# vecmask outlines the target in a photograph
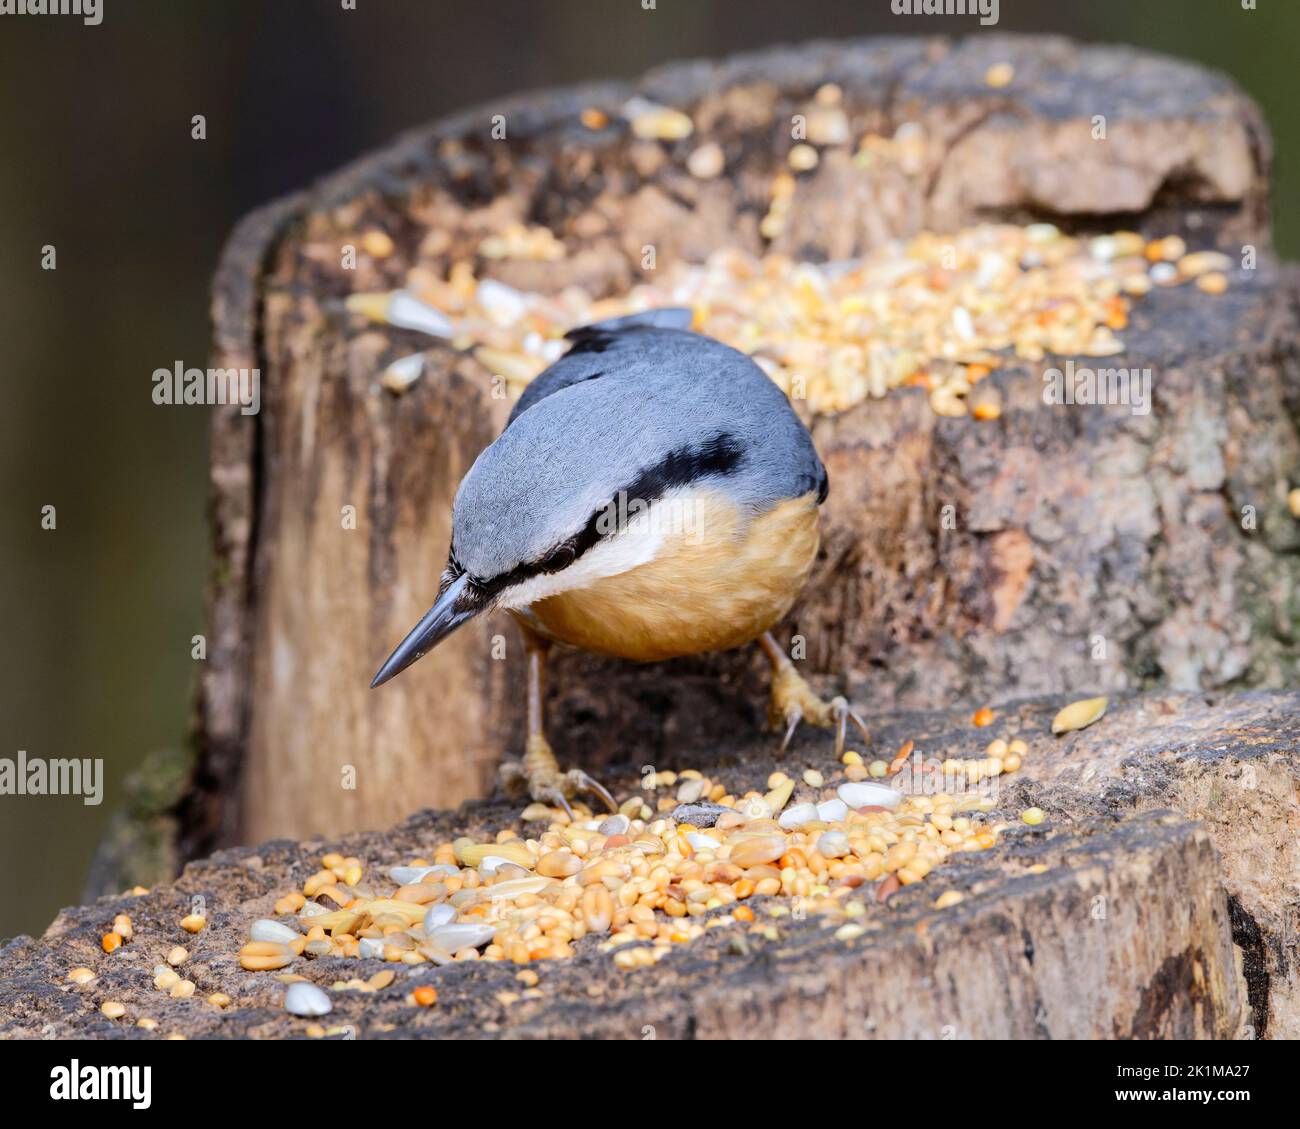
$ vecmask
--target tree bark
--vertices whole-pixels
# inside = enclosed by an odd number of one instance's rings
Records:
[[[240,225],[214,282],[215,365],[261,368],[263,405],[256,418],[219,410],[212,443],[213,566],[208,657],[195,713],[199,768],[181,812],[183,853],[190,858],[216,845],[388,825],[420,805],[450,806],[490,789],[497,760],[522,746],[522,648],[502,618],[469,626],[380,693],[367,688],[380,660],[429,605],[447,549],[451,500],[463,472],[498,432],[507,411],[478,363],[408,331],[357,326],[341,308],[348,292],[402,287],[411,268],[446,269],[511,220],[547,225],[567,247],[562,262],[478,264],[511,286],[552,291],[574,282],[613,295],[639,281],[642,246],[654,244],[659,265],[730,245],[812,259],[850,259],[892,238],[990,220],[1047,217],[1070,231],[1182,232],[1195,247],[1256,248],[1259,269],[1219,298],[1188,288],[1156,291],[1137,308],[1123,363],[1155,370],[1151,415],[1045,409],[1039,372],[1019,365],[993,375],[1004,413],[995,425],[934,416],[919,390],[901,391],[811,424],[832,481],[817,572],[784,630],[808,639],[806,667],[869,708],[907,708],[1080,689],[1273,687],[1294,680],[1300,537],[1285,502],[1297,461],[1296,278],[1273,265],[1266,219],[1270,144],[1256,108],[1223,77],[1140,52],[1037,37],[830,43],[661,68],[634,85],[608,84],[549,92],[439,122]],[[644,668],[573,653],[557,658],[551,683],[552,738],[564,761],[679,762],[759,723],[761,664],[738,652]],[[772,176],[785,165],[791,119],[823,82],[840,84],[855,138],[916,122],[925,141],[920,163],[853,166],[850,147],[826,147],[817,170],[800,177],[791,224],[770,244],[758,234]],[[696,125],[690,141],[667,143],[632,138],[616,111],[633,94],[687,109]],[[384,363],[429,348],[425,377],[399,399],[375,386]],[[372,227],[394,236],[395,254],[342,271],[339,249]],[[703,140],[718,140],[729,158],[726,176],[702,183],[686,174],[684,158]],[[990,63],[1011,61],[1017,81],[1000,90],[984,82]],[[609,111],[611,125],[591,131],[578,118],[591,105]],[[505,115],[507,140],[491,141],[492,113]],[[1092,139],[1097,114],[1106,116],[1107,140]]]

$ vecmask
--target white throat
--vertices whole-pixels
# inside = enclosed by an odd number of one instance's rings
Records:
[[[666,545],[687,538],[701,539],[704,533],[699,495],[684,489],[671,492],[648,506],[624,500],[622,505],[611,510],[611,528],[617,531],[603,538],[571,565],[559,572],[534,576],[505,590],[497,604],[500,609],[519,609],[560,593],[588,587],[602,579],[620,574],[653,561]]]

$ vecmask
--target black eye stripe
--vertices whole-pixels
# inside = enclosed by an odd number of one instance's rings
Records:
[[[490,599],[504,589],[538,575],[560,571],[579,559],[610,532],[608,517],[611,506],[618,506],[621,498],[624,502],[639,501],[647,505],[661,498],[671,490],[688,485],[708,475],[726,476],[736,472],[744,456],[744,446],[729,433],[722,433],[697,446],[685,446],[672,451],[656,464],[640,472],[626,488],[617,492],[610,501],[593,512],[579,533],[551,549],[540,561],[524,562],[508,572],[485,580],[470,576],[470,584],[484,601]],[[561,565],[547,565],[553,556],[561,552],[573,555]],[[462,574],[465,570],[456,560],[453,550],[448,563]]]

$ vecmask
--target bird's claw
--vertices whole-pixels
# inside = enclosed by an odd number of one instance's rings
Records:
[[[575,818],[570,801],[583,793],[593,795],[603,802],[611,813],[618,812],[618,806],[607,789],[582,769],[573,769],[548,782],[539,780],[530,782],[529,793],[534,801],[562,808],[571,820]]]
[[[837,696],[829,703],[836,731],[835,746],[835,755],[838,760],[844,752],[848,721],[852,722],[861,735],[865,744],[871,744],[870,733],[864,721],[843,696]]]
[[[618,813],[618,805],[611,794],[605,787],[583,770],[573,769],[566,774],[566,779],[575,792],[594,795],[603,802],[611,813]]]
[[[842,696],[837,696],[826,702],[817,696],[807,682],[793,667],[789,666],[776,672],[773,682],[769,716],[774,726],[779,729],[784,724],[784,735],[777,754],[783,756],[800,723],[805,720],[821,728],[833,728],[835,732],[835,755],[837,759],[844,753],[848,724],[851,720],[867,744],[871,739],[867,726],[861,717]]]
[[[607,789],[583,770],[578,769],[562,772],[555,766],[547,763],[534,753],[522,761],[507,761],[502,764],[500,774],[502,783],[510,792],[525,789],[533,801],[560,808],[573,820],[574,814],[570,801],[582,794],[591,794],[603,802],[611,812],[617,812],[618,805]]]

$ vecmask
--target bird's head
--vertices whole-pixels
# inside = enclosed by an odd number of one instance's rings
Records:
[[[694,535],[692,497],[698,486],[732,481],[745,461],[744,446],[726,431],[697,427],[670,402],[655,402],[654,394],[639,393],[632,399],[619,380],[595,380],[551,394],[519,415],[477,460],[461,484],[454,503],[452,542],[436,602],[388,658],[371,683],[375,687],[395,676],[472,618],[490,610],[520,608],[652,561],[666,537]]]

